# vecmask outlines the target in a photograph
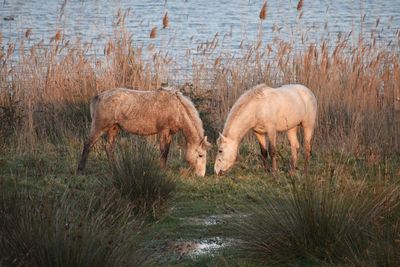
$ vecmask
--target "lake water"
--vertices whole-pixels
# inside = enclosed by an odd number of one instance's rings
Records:
[[[274,37],[290,39],[300,28],[308,33],[309,42],[330,34],[333,40],[336,33],[353,31],[355,40],[362,31],[367,38],[372,30],[380,42],[399,39],[396,35],[400,25],[400,0],[389,1],[357,0],[305,0],[300,20],[296,1],[269,0],[267,7],[267,19],[260,24],[259,14],[263,0],[168,0],[164,1],[134,0],[23,0],[0,0],[0,30],[3,36],[3,44],[9,40],[13,41],[23,36],[27,29],[32,29],[31,44],[44,38],[45,44],[57,29],[63,29],[67,39],[74,39],[78,37],[85,42],[91,42],[99,48],[98,53],[102,54],[106,38],[112,37],[118,10],[129,11],[126,20],[126,27],[133,35],[134,45],[138,47],[154,46],[156,50],[161,50],[177,59],[189,53],[196,53],[200,44],[210,42],[217,34],[218,49],[234,54],[240,52],[240,47],[256,41],[262,28],[262,39],[264,44],[272,41]],[[162,17],[168,11],[170,23],[168,28],[162,29]],[[157,38],[150,39],[150,32],[153,27],[158,27]]]

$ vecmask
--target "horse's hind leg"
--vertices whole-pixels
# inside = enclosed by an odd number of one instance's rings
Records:
[[[314,131],[314,127],[303,127],[304,131],[304,140],[305,156],[304,169],[304,173],[307,174],[308,172],[308,167],[312,149],[311,140],[313,136]]]
[[[116,124],[115,123],[107,132],[107,136],[106,153],[109,161],[113,161],[114,159],[114,153],[115,143],[116,137],[119,131],[119,126]]]
[[[90,150],[100,137],[102,136],[103,132],[104,131],[101,131],[91,130],[90,136],[86,143],[85,142],[81,157],[80,162],[79,162],[77,171],[80,172],[82,172],[86,164],[87,158],[90,151]]]
[[[287,133],[287,134],[291,148],[291,172],[294,172],[297,167],[297,153],[300,146],[299,143],[297,136],[297,128],[298,128],[297,126],[293,128],[288,130]]]
[[[160,137],[160,163],[162,168],[165,168],[171,142],[172,142],[172,134],[171,134],[169,129],[162,131]]]
[[[259,143],[260,147],[263,164],[265,171],[269,171],[270,169],[269,163],[268,162],[268,158],[267,139],[265,135],[266,134],[262,134],[255,132],[254,133]]]
[[[277,136],[276,131],[271,131],[269,132],[268,133],[268,137],[270,142],[269,143],[269,151],[271,158],[272,166],[272,170],[273,172],[277,171],[277,167],[276,156],[277,155],[276,146]]]

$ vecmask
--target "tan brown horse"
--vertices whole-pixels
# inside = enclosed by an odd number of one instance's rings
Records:
[[[120,129],[122,129],[132,134],[141,135],[147,135],[160,134],[161,165],[165,166],[173,134],[182,131],[187,141],[186,159],[194,169],[196,174],[204,177],[206,168],[206,149],[210,146],[204,133],[202,122],[192,102],[181,94],[178,90],[160,89],[155,91],[145,91],[133,90],[122,88],[117,88],[102,93],[92,98],[90,106],[92,120],[90,134],[89,138],[84,145],[82,155],[78,167],[79,172],[83,170],[90,150],[97,141],[103,134],[107,134],[106,154],[112,160],[116,136]]]
[[[239,144],[247,132],[252,129],[259,142],[265,170],[269,170],[267,143],[266,134],[269,140],[269,153],[271,158],[273,171],[277,170],[276,157],[276,142],[277,132],[287,131],[288,138],[291,146],[291,170],[295,170],[297,163],[297,151],[299,148],[299,142],[297,138],[297,134],[298,126],[302,125],[304,132],[305,160],[304,171],[307,173],[308,164],[311,153],[311,141],[313,134],[316,121],[317,109],[317,101],[314,95],[309,89],[302,85],[286,85],[276,89],[268,87],[264,84],[260,84],[246,92],[236,101],[231,110],[226,121],[223,132],[217,141],[219,149],[214,168],[215,173],[219,174],[225,172],[235,163],[238,151]]]

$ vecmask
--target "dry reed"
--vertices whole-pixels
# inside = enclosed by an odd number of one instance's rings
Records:
[[[15,140],[16,147],[21,150],[29,150],[34,149],[39,139],[58,138],[64,135],[76,138],[85,133],[88,123],[88,103],[90,98],[100,92],[113,87],[122,87],[146,89],[158,88],[164,78],[164,66],[157,66],[157,74],[151,73],[149,65],[144,63],[141,58],[141,50],[133,48],[131,35],[123,27],[124,14],[120,13],[120,24],[116,26],[120,28],[115,31],[115,35],[106,43],[103,57],[85,56],[92,48],[92,44],[83,44],[79,41],[72,43],[64,38],[61,30],[57,31],[49,41],[49,46],[44,40],[25,48],[25,39],[29,39],[30,31],[17,43],[9,43],[0,50],[0,85],[0,118],[2,122],[0,129],[1,140],[7,141]],[[162,55],[156,55],[155,60],[156,64],[162,61]],[[14,65],[14,58],[18,58],[18,64]]]
[[[259,18],[262,20],[265,20],[267,15],[267,1],[265,1],[259,14]]]
[[[304,4],[304,0],[299,0],[299,1],[297,5],[297,11],[300,12],[301,12]]]
[[[295,50],[292,43],[279,40],[266,44],[265,48],[256,45],[248,49],[242,58],[224,57],[222,67],[219,59],[211,62],[215,66],[211,69],[205,67],[207,63],[193,65],[195,69],[193,79],[195,88],[206,88],[213,89],[214,103],[218,103],[213,110],[213,121],[216,126],[215,132],[222,129],[224,121],[230,108],[238,97],[247,89],[260,82],[264,82],[271,86],[277,86],[289,83],[301,83],[312,89],[317,96],[319,102],[318,125],[316,130],[315,145],[320,148],[339,149],[367,158],[370,154],[393,155],[400,150],[400,145],[397,137],[399,133],[398,128],[399,115],[396,115],[395,96],[400,87],[399,57],[395,49],[391,50],[386,45],[378,46],[373,40],[352,44],[346,36],[342,33],[334,44],[325,38],[318,44],[313,43],[305,44],[303,49]],[[215,77],[211,80],[202,81],[201,77]]]
[[[163,28],[165,28],[169,27],[169,21],[168,12],[166,12],[163,18]]]
[[[289,83],[301,83],[312,89],[317,96],[319,102],[318,125],[315,135],[315,145],[320,148],[335,149],[339,148],[363,157],[374,155],[392,155],[400,151],[399,129],[400,67],[400,58],[395,48],[370,40],[364,40],[354,44],[349,41],[349,35],[341,34],[335,42],[322,38],[319,43],[308,43],[294,50],[294,44],[277,39],[263,45],[259,42],[242,51],[243,57],[217,53],[218,35],[211,42],[198,46],[198,52],[204,56],[192,60],[190,79],[198,103],[208,103],[199,112],[205,116],[207,133],[215,138],[221,129],[230,107],[245,90],[262,81],[273,87]],[[152,62],[143,62],[140,49],[132,48],[132,37],[124,28],[125,15],[121,13],[115,36],[106,42],[103,58],[93,58],[84,55],[91,49],[91,44],[72,43],[65,40],[60,29],[54,36],[49,47],[43,41],[25,48],[24,39],[17,43],[9,43],[0,50],[0,81],[3,86],[0,96],[0,114],[2,121],[1,135],[19,139],[20,146],[36,142],[36,135],[45,136],[58,131],[72,133],[88,124],[87,103],[92,96],[104,90],[118,86],[131,88],[150,89],[159,87],[163,81],[174,80],[178,73],[169,71],[171,60],[155,52]],[[15,55],[18,50],[18,64],[14,65],[11,60]],[[81,119],[81,123],[74,123],[76,116]],[[154,27],[151,36],[156,37],[156,27]],[[303,4],[301,0],[298,5],[300,10]]]
[[[152,38],[152,39],[157,37],[157,27],[153,27],[150,33],[150,38]]]

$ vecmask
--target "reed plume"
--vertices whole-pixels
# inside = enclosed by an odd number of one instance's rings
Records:
[[[25,38],[29,38],[30,34],[31,36],[32,30],[31,28],[30,28],[26,30],[25,33]]]
[[[304,4],[304,0],[299,0],[298,4],[297,5],[297,10],[299,13],[302,9]]]
[[[50,40],[50,42],[56,41],[57,42],[61,40],[62,36],[61,30],[58,30],[55,34]]]
[[[157,37],[157,27],[153,27],[150,33],[150,38],[152,38],[152,39]]]
[[[169,25],[169,21],[168,12],[166,12],[163,18],[163,28],[167,28]]]
[[[259,17],[261,20],[265,20],[266,19],[267,7],[267,2],[265,1],[260,12]]]

